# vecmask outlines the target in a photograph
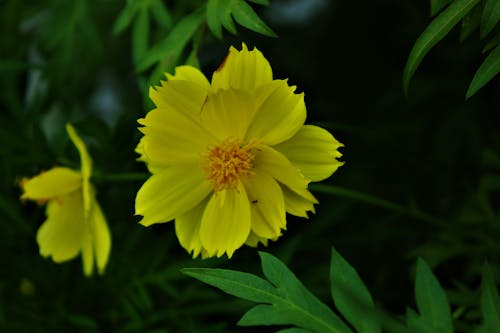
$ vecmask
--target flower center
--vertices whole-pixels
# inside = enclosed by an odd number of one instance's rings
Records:
[[[207,174],[207,178],[212,184],[215,191],[219,191],[227,189],[236,189],[241,178],[252,175],[253,161],[255,157],[254,150],[257,143],[253,142],[246,144],[241,140],[237,139],[226,139],[218,145],[210,149],[206,157],[207,164],[204,169]]]

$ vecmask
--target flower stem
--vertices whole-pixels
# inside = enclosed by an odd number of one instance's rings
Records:
[[[414,208],[410,208],[388,200],[382,199],[372,195],[333,185],[323,184],[310,184],[309,187],[314,192],[329,194],[338,196],[350,199],[368,204],[401,214],[405,214],[418,220],[419,220],[442,227],[446,227],[448,223],[442,219],[429,215]]]
[[[136,173],[122,173],[104,174],[96,173],[92,175],[92,179],[96,181],[97,182],[115,182],[138,181],[143,181],[147,179],[150,175],[151,174],[138,172]]]

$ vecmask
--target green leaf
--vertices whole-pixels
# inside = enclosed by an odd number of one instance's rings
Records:
[[[219,19],[219,11],[221,0],[208,0],[206,10],[206,14],[207,22],[208,26],[212,32],[217,38],[222,39],[222,27],[221,23]]]
[[[432,0],[430,1],[431,7],[431,16],[435,16],[439,11],[452,1],[453,0]]]
[[[408,90],[409,82],[422,60],[432,47],[436,45],[440,40],[444,38],[453,27],[475,6],[479,3],[479,0],[455,0],[438,16],[433,20],[419,37],[415,43],[411,51],[404,70],[403,81],[405,94],[408,94]]]
[[[481,38],[483,38],[491,32],[498,23],[500,19],[500,1],[496,0],[486,0],[482,14],[480,32]]]
[[[177,58],[192,37],[195,32],[202,22],[204,17],[202,11],[197,10],[192,13],[184,17],[170,32],[165,38],[156,44],[147,52],[142,60],[138,65],[136,70],[139,72],[143,71],[159,61],[165,59]]]
[[[415,333],[434,333],[431,328],[429,324],[425,321],[413,310],[409,308],[408,307],[406,314],[406,323],[410,332]]]
[[[313,333],[312,331],[300,328],[287,328],[289,329],[285,329],[275,332],[276,333]]]
[[[498,45],[500,45],[500,34],[494,36],[487,42],[482,51],[482,53],[484,53],[492,49]]]
[[[500,45],[497,45],[493,51],[489,54],[479,68],[474,76],[468,89],[466,95],[466,100],[472,96],[481,88],[492,79],[500,72]]]
[[[191,268],[181,270],[186,274],[235,296],[263,304],[257,305],[246,313],[237,324],[244,326],[257,325],[292,325],[318,333],[353,333],[350,329],[324,304],[308,291],[295,276],[281,261],[267,253],[259,252],[262,262],[263,272],[269,282],[251,274],[221,269]]]
[[[258,252],[261,258],[263,271],[265,276],[277,289],[280,299],[273,302],[272,309],[278,321],[285,319],[291,324],[318,332],[352,332],[328,307],[307,290],[304,286],[288,268],[279,260],[275,257],[265,252]],[[252,315],[251,310],[239,321],[243,325],[249,323],[250,315]],[[266,314],[271,308],[260,308],[262,313]],[[281,323],[286,324],[282,320]],[[263,320],[267,319],[264,316]]]
[[[379,333],[381,329],[374,315],[375,307],[370,293],[357,273],[352,267],[334,248],[332,248],[330,270],[331,293],[336,307],[340,312],[359,333]]]
[[[235,34],[237,33],[236,26],[233,20],[231,15],[232,11],[233,1],[231,0],[219,0],[218,16],[221,23],[230,33]]]
[[[269,0],[248,0],[251,2],[262,5],[267,6],[269,6],[270,3]]]
[[[452,333],[453,331],[451,312],[449,304],[446,295],[444,291],[428,266],[420,257],[417,262],[417,267],[415,291],[416,303],[422,320],[431,326],[433,332]]]
[[[465,41],[479,26],[481,21],[481,6],[476,6],[466,15],[462,21],[461,27],[460,36],[459,38],[461,42]]]
[[[116,35],[126,29],[132,20],[138,8],[137,4],[139,3],[136,1],[129,1],[126,6],[122,10],[115,21],[113,25],[113,35]]]
[[[134,22],[132,34],[132,52],[134,63],[136,64],[140,62],[144,56],[146,52],[148,47],[149,29],[149,20],[148,11],[146,7],[142,7],[135,21]]]
[[[486,263],[483,267],[483,273],[481,287],[481,309],[483,317],[483,326],[484,332],[491,333],[497,332],[497,331],[500,326],[500,299],[495,284],[491,270],[490,266]]]
[[[274,31],[265,24],[255,12],[251,6],[247,4],[244,0],[233,0],[233,16],[236,21],[243,26],[249,29],[267,36],[272,37],[277,37]]]
[[[172,17],[170,13],[165,5],[162,0],[150,0],[150,8],[152,12],[154,18],[158,25],[167,31],[171,29],[173,25],[173,21]]]

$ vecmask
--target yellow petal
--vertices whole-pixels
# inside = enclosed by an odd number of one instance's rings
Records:
[[[203,213],[207,204],[208,200],[204,200],[194,208],[190,210],[181,216],[175,219],[175,229],[177,237],[182,247],[184,248],[195,258],[202,252],[203,248],[200,238],[199,232]]]
[[[175,74],[173,75],[167,73],[166,75],[169,81],[174,80],[180,80],[189,81],[197,84],[206,90],[209,91],[211,87],[209,82],[203,73],[195,67],[187,65],[182,65],[184,66],[179,66],[175,68]]]
[[[57,263],[72,259],[78,255],[82,247],[82,242],[84,234],[90,232],[84,220],[83,205],[82,195],[80,190],[64,196],[59,197],[49,202],[47,208],[47,220],[42,224],[37,233],[37,240],[40,250],[40,254],[45,257],[52,257],[53,261]]]
[[[317,203],[317,201],[311,193],[307,189],[308,182],[297,167],[293,166],[289,160],[284,155],[270,147],[266,146],[259,146],[259,150],[255,157],[254,166],[257,172],[264,172],[269,174],[280,183],[282,187],[286,187],[298,195],[311,202]]]
[[[315,212],[314,204],[318,203],[314,197],[310,198],[305,198],[287,188],[286,186],[282,186],[283,196],[284,194],[285,208],[289,214],[301,217],[308,218],[308,212],[316,213]]]
[[[230,259],[235,250],[241,247],[247,239],[251,229],[249,201],[244,187],[240,184],[236,190],[225,190],[215,193],[210,199],[203,214],[200,229],[200,238],[203,246],[209,254],[215,254],[219,257],[226,253]]]
[[[268,239],[266,238],[261,237],[257,236],[254,232],[250,232],[250,233],[245,243],[247,245],[253,247],[257,247],[259,243],[261,243],[265,246],[267,247],[268,243]]]
[[[82,238],[82,250],[81,248],[82,255],[82,259],[83,271],[85,276],[89,277],[93,274],[94,266],[94,256],[92,243],[91,234],[89,233],[83,233]]]
[[[23,193],[20,199],[41,200],[47,200],[70,193],[78,189],[82,186],[82,177],[80,173],[71,169],[62,167],[55,167],[46,172],[44,172],[39,175],[27,180],[24,180],[20,183],[23,189]]]
[[[277,150],[283,153],[293,164],[299,168],[306,178],[312,181],[320,181],[327,178],[333,174],[343,163],[335,159],[343,156],[337,149],[343,145],[339,142],[326,130],[316,126],[308,125],[304,125],[292,138],[274,147]]]
[[[92,161],[84,143],[70,123],[66,123],[66,130],[71,140],[76,147],[79,153],[81,162],[82,184],[83,191],[84,213],[86,215],[89,213],[91,204],[90,199],[90,179],[92,171]]]
[[[194,82],[179,80],[170,80],[162,83],[163,86],[151,87],[149,91],[149,96],[159,110],[166,109],[186,114],[186,115],[194,118],[199,116],[207,95],[206,89]]]
[[[136,215],[144,216],[140,223],[145,226],[157,223],[167,222],[181,216],[201,202],[213,190],[207,179],[206,181],[205,174],[197,164],[196,166],[180,166],[170,167],[165,169],[159,173],[153,175],[145,182],[137,193],[135,206],[136,210]]]
[[[265,144],[274,145],[289,139],[303,126],[306,118],[306,109],[304,101],[304,94],[294,94],[295,88],[288,86],[287,82],[282,80],[275,80],[270,83],[257,89],[255,96],[257,103],[255,114],[247,132],[247,139],[256,139]]]
[[[253,94],[240,90],[221,90],[208,96],[205,105],[201,114],[201,119],[203,126],[209,130],[215,136],[219,139],[223,140],[229,137],[243,139],[255,110]]]
[[[156,168],[160,168],[175,165],[198,163],[201,153],[205,152],[209,146],[217,141],[210,133],[191,117],[185,113],[174,111],[170,109],[155,109],[148,113],[144,119],[140,119],[139,123],[145,126],[139,129],[146,135],[140,142],[143,153],[142,157],[145,159],[146,163],[150,164]]]
[[[252,90],[260,86],[272,81],[272,70],[270,65],[261,52],[255,48],[250,52],[243,42],[241,52],[231,46],[229,52],[224,61],[217,70],[213,73],[212,80],[212,86],[215,91],[219,89],[227,89],[232,88],[246,90]]]
[[[111,237],[110,232],[107,225],[106,220],[98,203],[95,198],[95,193],[92,198],[92,204],[91,213],[89,216],[89,222],[93,247],[97,268],[99,274],[103,274],[108,261],[109,256],[111,248]]]
[[[251,226],[252,230],[256,235],[267,239],[271,239],[279,236],[281,232],[281,228],[286,228],[286,216],[284,200],[281,188],[278,184],[272,177],[265,173],[255,173],[245,185],[250,203],[251,211]]]

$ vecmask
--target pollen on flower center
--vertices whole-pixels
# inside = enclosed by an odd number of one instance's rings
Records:
[[[220,191],[226,189],[233,189],[237,188],[239,180],[245,177],[252,175],[253,161],[255,157],[254,150],[256,142],[245,144],[242,140],[234,139],[227,139],[218,145],[210,148],[206,157],[206,165],[204,169],[207,174],[207,178],[212,184],[215,191]]]

